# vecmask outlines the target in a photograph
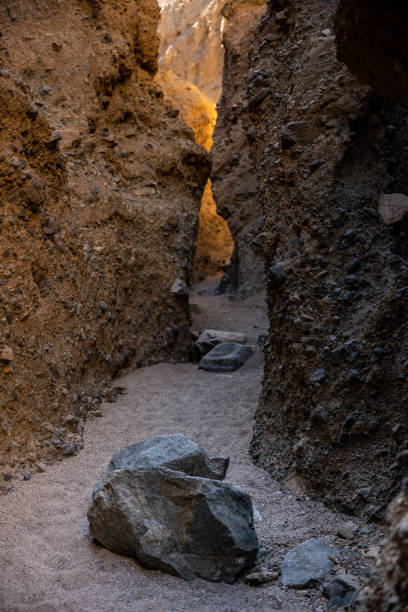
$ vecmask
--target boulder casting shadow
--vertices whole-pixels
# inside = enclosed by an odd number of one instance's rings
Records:
[[[201,449],[185,436],[178,434],[174,436],[159,436],[119,450],[120,461],[118,469],[110,464],[105,478],[94,493],[88,512],[90,533],[94,539],[113,552],[135,558],[147,569],[158,569],[189,580],[197,576],[212,581],[234,582],[241,572],[254,564],[258,550],[258,542],[254,526],[252,502],[249,495],[239,488],[208,476],[208,465],[212,462]],[[163,466],[151,451],[154,447],[167,448],[169,455],[172,441],[178,449],[178,466],[183,464],[179,446],[184,442],[187,449],[196,447],[203,455],[196,454],[195,465],[187,451],[187,468],[196,474],[192,475]],[[141,454],[143,458],[139,467],[135,458]],[[135,456],[128,450],[136,447]],[[141,449],[150,449],[147,453],[140,453]],[[160,460],[165,463],[166,454]],[[126,456],[129,466],[124,465]]]

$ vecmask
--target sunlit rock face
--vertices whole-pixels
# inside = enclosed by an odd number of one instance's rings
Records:
[[[184,81],[195,86],[209,98],[213,103],[217,103],[221,95],[224,54],[221,46],[223,17],[222,13],[223,1],[217,0],[158,0],[161,9],[160,30],[160,67],[162,71],[170,70]]]
[[[214,139],[212,180],[217,209],[220,215],[227,220],[233,236],[236,249],[234,257],[238,284],[243,292],[264,289],[265,283],[263,249],[263,213],[257,193],[256,171],[251,158],[249,141],[253,132],[249,122],[248,107],[244,94],[249,66],[249,52],[254,36],[255,30],[266,8],[264,0],[235,0],[224,5],[223,10],[224,19],[223,40],[225,51],[225,62],[223,76],[223,93],[218,108],[218,115]]]
[[[196,141],[208,150],[212,148],[212,139],[216,118],[216,103],[221,90],[223,52],[221,44],[221,34],[222,18],[219,1],[203,2],[165,2],[161,3],[161,16],[159,30],[161,40],[160,49],[160,69],[157,79],[163,89],[167,101],[179,110],[181,119],[194,130]],[[213,197],[211,182],[208,182],[203,195],[199,218],[199,229],[196,246],[194,269],[194,279],[198,281],[210,275],[218,273],[230,260],[234,246],[232,237],[226,221],[217,214],[216,205]]]
[[[406,408],[408,335],[406,312],[408,293],[406,219],[387,226],[377,211],[382,194],[408,194],[407,159],[408,144],[407,105],[384,101],[338,61],[333,25],[337,1],[269,0],[267,14],[259,26],[251,52],[247,99],[252,128],[250,136],[251,150],[257,172],[258,191],[265,218],[265,251],[270,329],[270,338],[265,350],[266,364],[260,405],[257,411],[252,453],[260,463],[278,477],[300,479],[309,490],[336,507],[374,519],[383,516],[388,501],[394,496],[406,471],[408,419]]]
[[[37,469],[37,461],[75,452],[81,444],[83,418],[98,404],[100,384],[125,365],[141,366],[166,357],[186,359],[191,342],[187,301],[173,294],[171,288],[177,277],[190,283],[200,198],[211,169],[205,150],[194,142],[193,132],[174,115],[174,109],[164,103],[162,91],[153,78],[157,68],[159,9],[152,0],[101,2],[49,0],[45,3],[18,0],[1,12],[0,133],[0,255],[0,466],[9,476],[1,478],[0,491],[9,489],[21,468]]]

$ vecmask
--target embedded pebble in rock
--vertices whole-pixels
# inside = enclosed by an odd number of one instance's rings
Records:
[[[180,279],[176,279],[173,284],[171,288],[171,291],[175,296],[180,297],[187,297],[189,294],[189,290],[187,285],[184,280]]]
[[[394,193],[392,194],[381,194],[379,198],[378,211],[383,221],[387,226],[401,221],[408,213],[408,196],[400,193]]]
[[[231,342],[224,342],[215,347],[201,359],[199,366],[202,369],[213,372],[231,372],[240,368],[253,354],[253,350],[249,347]]]
[[[313,538],[304,542],[287,553],[281,566],[282,584],[285,586],[299,589],[308,587],[321,580],[330,572],[334,565],[329,557],[337,554],[336,550],[317,539]]]

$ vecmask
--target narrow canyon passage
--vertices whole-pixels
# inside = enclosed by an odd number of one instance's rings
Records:
[[[406,612],[408,606],[408,414],[406,404],[408,373],[408,62],[404,62],[408,9],[380,8],[381,0],[158,0],[5,0],[0,7],[0,576],[0,612],[271,612],[324,612],[356,603],[358,612]],[[164,459],[151,437],[183,433],[213,457],[211,473],[185,472],[184,484],[161,490],[163,464],[172,466],[171,484],[181,482],[170,460],[150,469],[147,494],[154,503],[143,507],[144,486],[134,470],[129,499],[111,485],[116,479],[129,478],[128,466],[106,477],[91,501],[91,492],[117,450],[143,439],[155,462]],[[93,511],[102,498],[111,547],[94,527]],[[241,504],[219,503],[218,487],[245,501]],[[115,524],[117,500],[134,515]],[[143,537],[158,547],[160,555],[141,549]],[[217,481],[229,455],[231,462],[225,484]],[[188,583],[170,572],[183,576],[204,576]],[[187,572],[180,571],[179,557],[185,557]],[[214,569],[221,556],[224,574]],[[211,356],[204,351],[220,340]]]
[[[258,346],[254,355],[241,370],[230,374],[216,374],[199,370],[195,364],[163,364],[142,368],[125,375],[116,382],[125,391],[116,402],[103,405],[103,418],[93,417],[86,425],[84,449],[79,455],[47,468],[46,473],[34,475],[30,481],[19,486],[12,494],[2,498],[0,506],[0,523],[8,526],[0,532],[1,561],[0,611],[9,612],[111,611],[170,612],[195,611],[242,612],[283,610],[293,612],[326,610],[327,604],[317,590],[297,591],[283,589],[277,581],[258,588],[247,586],[242,580],[233,585],[211,583],[198,579],[190,583],[156,571],[144,570],[136,561],[114,554],[90,541],[87,529],[86,513],[93,485],[102,476],[113,452],[124,445],[156,435],[182,432],[197,442],[210,454],[229,454],[232,463],[226,480],[249,491],[257,511],[257,530],[265,555],[263,565],[272,568],[279,564],[287,550],[305,539],[317,536],[333,542],[340,516],[301,494],[295,495],[286,492],[262,469],[254,465],[248,452],[254,410],[257,404],[262,374],[262,352]],[[192,299],[195,325],[242,331],[248,334],[250,344],[256,346],[258,335],[268,329],[263,300],[251,298],[243,302],[233,302],[221,296],[213,297],[195,295]],[[340,552],[341,565],[358,572],[367,570],[360,554],[345,545]]]

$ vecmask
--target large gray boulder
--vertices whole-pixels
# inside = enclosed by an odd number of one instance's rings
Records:
[[[183,434],[174,434],[172,435],[160,435],[149,439],[134,443],[119,450],[113,455],[107,469],[106,476],[112,471],[123,468],[138,469],[144,468],[163,467],[184,473],[188,475],[221,480],[225,477],[229,462],[229,457],[219,457],[210,459],[203,449]]]
[[[202,369],[213,372],[229,372],[234,371],[241,367],[253,354],[253,350],[249,347],[233,342],[224,342],[216,346],[201,359],[199,366]]]
[[[232,583],[242,571],[254,565],[258,549],[258,542],[254,526],[252,504],[249,495],[237,487],[215,480],[190,476],[164,468],[147,468],[143,469],[118,469],[110,473],[95,494],[88,511],[91,535],[104,546],[115,553],[136,558],[145,568],[161,570],[190,580],[196,576],[212,581],[224,581]]]

